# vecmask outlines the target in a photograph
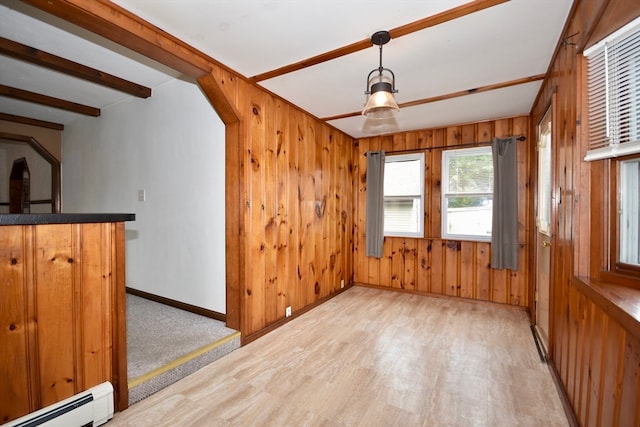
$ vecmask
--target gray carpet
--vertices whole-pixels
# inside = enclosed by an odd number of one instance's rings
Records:
[[[129,404],[132,404],[203,367],[239,347],[240,337],[238,332],[225,326],[223,322],[168,306],[133,295],[127,294],[127,336],[129,395]]]

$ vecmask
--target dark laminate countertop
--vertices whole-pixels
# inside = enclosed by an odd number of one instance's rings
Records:
[[[27,225],[50,224],[92,223],[135,221],[135,214],[128,213],[61,213],[59,214],[45,213],[43,214],[0,214],[0,226],[9,225]]]

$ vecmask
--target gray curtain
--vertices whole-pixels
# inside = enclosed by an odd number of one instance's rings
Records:
[[[517,141],[516,136],[504,139],[493,138],[492,146],[494,177],[494,185],[491,254],[491,267],[495,269],[505,269],[518,270],[518,197],[517,190],[518,186],[517,179]]]
[[[384,175],[385,155],[384,151],[373,152],[369,151],[367,155],[366,188],[366,256],[381,258],[383,252],[384,230]]]

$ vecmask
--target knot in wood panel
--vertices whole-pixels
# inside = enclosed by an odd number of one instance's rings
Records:
[[[325,204],[323,200],[322,202],[316,202],[315,207],[315,213],[318,218],[321,219],[324,213],[324,208]]]
[[[252,167],[254,171],[259,169],[260,167],[260,162],[256,157],[252,156],[251,155],[251,160]]]
[[[459,241],[447,241],[446,245],[448,249],[452,249],[459,251],[461,250],[461,242]]]

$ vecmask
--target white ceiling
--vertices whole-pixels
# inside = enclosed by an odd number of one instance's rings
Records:
[[[119,5],[189,44],[248,78],[368,39],[377,30],[391,30],[468,3],[464,0],[339,0],[311,1],[272,0],[113,0]],[[459,18],[393,39],[383,47],[383,65],[395,72],[398,104],[422,100],[540,75],[546,72],[571,6],[571,0],[511,0]],[[89,66],[152,88],[178,77],[178,73],[101,38],[14,0],[0,0],[0,36]],[[541,83],[537,81],[403,108],[394,119],[388,122],[366,121],[360,114],[328,122],[355,138],[371,135],[481,121],[529,113]],[[328,118],[358,112],[364,106],[367,73],[378,66],[378,46],[372,46],[366,49],[258,83],[262,86],[319,118]],[[0,84],[40,93],[104,109],[130,96],[125,94],[14,59],[0,55]],[[67,124],[79,115],[0,96],[0,112]]]

